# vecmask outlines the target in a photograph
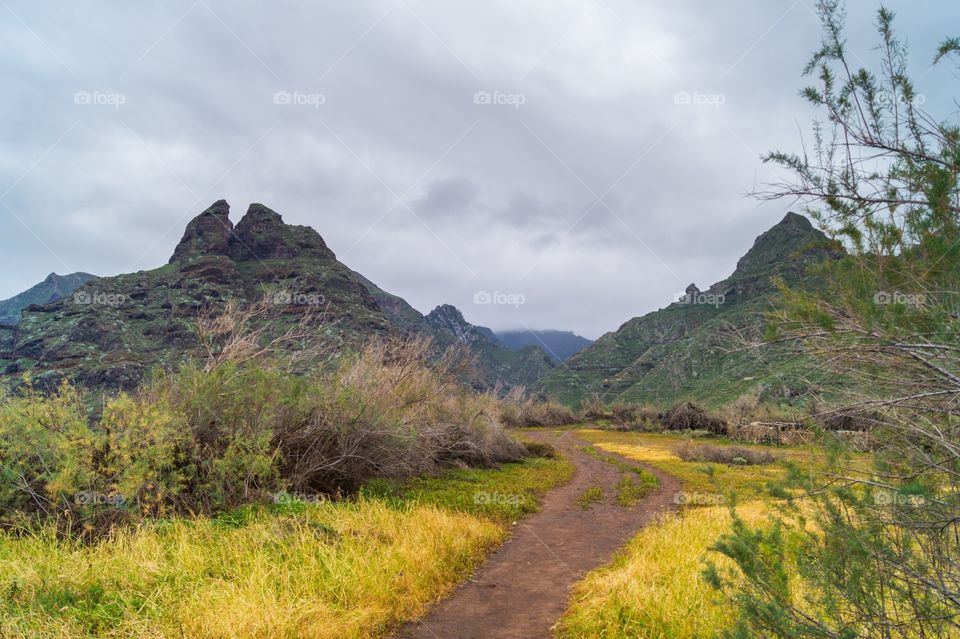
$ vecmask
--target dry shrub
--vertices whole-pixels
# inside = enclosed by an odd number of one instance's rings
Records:
[[[729,432],[726,421],[720,418],[709,415],[700,407],[690,402],[684,402],[674,406],[668,411],[660,416],[660,420],[665,430],[678,431],[688,430],[699,431],[706,431],[715,435],[725,435]]]
[[[731,465],[761,465],[773,463],[778,458],[769,452],[737,446],[720,446],[705,444],[694,444],[689,441],[676,448],[676,453],[682,460],[690,462],[704,462],[721,463]]]
[[[754,422],[746,424],[735,424],[729,427],[728,437],[735,440],[755,444],[778,445],[805,445],[813,443],[816,437],[814,432],[806,429],[796,423],[782,422],[767,423],[763,422]]]
[[[599,421],[611,419],[614,415],[602,400],[598,394],[592,393],[581,400],[581,414],[586,421]]]
[[[18,517],[41,519],[67,514],[68,524],[98,534],[121,518],[217,512],[289,491],[330,494],[353,491],[369,478],[414,476],[449,466],[485,466],[524,459],[528,450],[508,435],[499,422],[500,404],[493,397],[477,395],[455,381],[464,364],[463,352],[451,352],[432,364],[430,341],[419,339],[381,339],[310,372],[295,373],[290,352],[332,353],[313,333],[311,346],[296,346],[311,331],[303,321],[285,329],[271,324],[267,307],[242,308],[228,303],[223,316],[202,316],[197,324],[206,359],[185,364],[175,373],[159,372],[135,393],[106,400],[99,420],[92,420],[77,391],[66,385],[53,395],[43,395],[27,387],[20,395],[0,402],[0,523],[15,524]]]
[[[516,427],[533,427],[564,426],[580,423],[580,419],[569,407],[554,401],[538,401],[528,396],[524,387],[515,387],[503,398],[500,414],[502,422],[507,426]]]

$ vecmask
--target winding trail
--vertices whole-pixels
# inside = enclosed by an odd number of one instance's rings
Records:
[[[547,494],[541,511],[520,521],[513,529],[511,538],[490,556],[478,571],[449,597],[435,605],[423,620],[405,626],[397,635],[397,639],[550,639],[552,628],[567,607],[572,588],[587,572],[608,562],[615,551],[658,515],[673,508],[675,494],[682,489],[678,478],[632,460],[620,459],[634,466],[641,466],[658,476],[659,487],[630,510],[616,504],[617,486],[623,472],[611,464],[584,453],[580,448],[587,445],[571,431],[539,431],[527,433],[533,438],[554,445],[576,465],[576,473],[571,481]],[[602,487],[605,498],[585,510],[575,502],[589,487]],[[603,452],[608,458],[618,456]]]

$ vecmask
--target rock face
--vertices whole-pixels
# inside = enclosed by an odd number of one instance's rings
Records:
[[[31,372],[36,385],[50,387],[65,379],[93,389],[110,390],[134,388],[153,367],[174,368],[197,351],[195,320],[201,310],[221,308],[230,299],[246,302],[271,300],[270,329],[279,332],[298,322],[311,307],[325,317],[317,327],[318,338],[349,348],[373,336],[394,333],[415,333],[430,336],[443,348],[459,339],[450,327],[432,325],[400,297],[391,295],[339,262],[318,233],[309,227],[286,225],[279,214],[260,204],[253,204],[235,227],[229,219],[229,205],[221,199],[190,221],[168,264],[157,269],[87,281],[69,295],[26,308],[18,327],[0,330],[0,372],[9,375]],[[482,344],[481,360],[495,367],[483,372],[484,383],[528,384],[536,380],[526,362],[537,357],[519,356],[500,346]],[[498,349],[508,356],[511,365],[501,365]]]
[[[79,272],[62,276],[52,273],[41,282],[27,290],[9,299],[0,301],[0,324],[14,325],[21,320],[21,312],[28,307],[35,304],[41,305],[53,302],[73,294],[78,288],[96,277],[86,273]]]
[[[780,278],[792,285],[818,286],[809,266],[840,256],[839,248],[802,216],[789,212],[783,220],[756,239],[752,248],[738,261],[734,274],[703,291],[691,284],[682,298],[663,309],[629,320],[616,331],[603,335],[594,344],[565,361],[564,366],[547,375],[538,389],[573,406],[594,393],[610,403],[619,400],[665,404],[688,399],[703,403],[723,404],[747,392],[759,392],[764,399],[778,401],[791,399],[806,390],[800,357],[787,345],[756,350],[735,348],[731,340],[731,328],[756,337],[764,327],[764,313],[769,312],[776,290],[773,279]]]

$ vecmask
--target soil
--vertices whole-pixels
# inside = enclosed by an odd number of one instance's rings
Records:
[[[529,433],[531,437],[553,445],[576,465],[576,473],[571,481],[547,494],[541,511],[522,520],[513,527],[511,538],[489,557],[477,572],[449,597],[437,603],[422,620],[409,624],[398,633],[398,639],[550,639],[552,628],[568,606],[572,588],[589,571],[608,563],[616,551],[659,515],[673,509],[681,484],[677,478],[632,460],[619,459],[631,465],[643,467],[657,476],[659,487],[630,509],[616,504],[617,485],[624,471],[581,451],[587,444],[568,431],[538,431]],[[576,500],[591,487],[601,487],[605,498],[584,509]],[[601,451],[607,458],[617,456]]]

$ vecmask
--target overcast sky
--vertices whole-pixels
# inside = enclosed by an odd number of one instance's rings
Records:
[[[762,204],[743,196],[756,185],[777,176],[757,160],[768,149],[798,150],[812,114],[797,95],[802,67],[820,39],[812,0],[645,1],[639,0],[360,0],[356,1],[76,0],[54,6],[29,0],[0,0],[0,70],[5,94],[0,106],[0,298],[9,297],[56,271],[110,275],[166,264],[188,220],[219,198],[228,199],[236,223],[250,202],[264,202],[290,222],[314,226],[343,262],[426,313],[440,303],[454,303],[474,323],[503,328],[560,328],[594,338],[633,317],[664,306],[691,281],[703,287],[728,275],[757,235],[783,217],[788,203]],[[912,47],[920,94],[956,81],[949,67],[928,69],[936,44],[960,22],[960,4],[954,0],[888,1]],[[862,61],[874,63],[873,1],[853,0],[849,13],[851,44]]]

